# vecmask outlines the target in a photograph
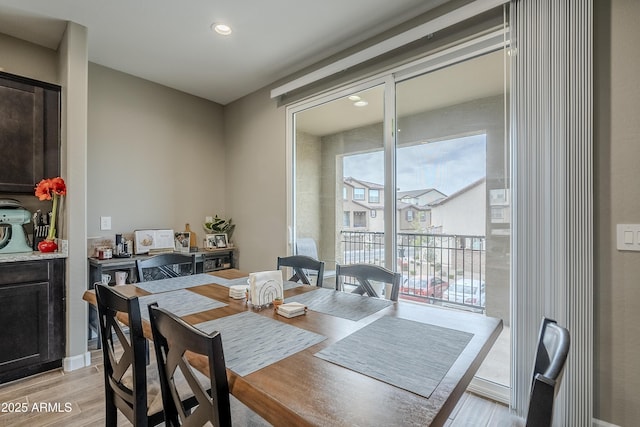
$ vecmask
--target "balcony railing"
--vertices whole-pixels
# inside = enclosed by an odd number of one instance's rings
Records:
[[[484,311],[485,305],[484,273],[485,269],[485,236],[479,236],[412,233],[399,233],[397,237],[397,260],[396,271],[401,272],[403,277],[400,292],[401,298],[445,305],[456,305],[476,311]],[[343,231],[341,240],[343,255],[341,262],[345,264],[358,263],[366,263],[384,266],[384,232],[374,232]]]

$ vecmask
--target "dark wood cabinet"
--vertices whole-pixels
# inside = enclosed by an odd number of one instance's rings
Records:
[[[60,175],[60,86],[5,73],[0,71],[0,154],[0,193],[33,193],[35,185],[42,179]]]
[[[61,366],[65,350],[65,317],[64,258],[46,260],[0,263],[0,344],[0,383],[2,383]]]

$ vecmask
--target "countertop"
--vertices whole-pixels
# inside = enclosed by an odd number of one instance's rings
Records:
[[[50,253],[44,253],[37,251],[32,252],[12,253],[4,254],[0,252],[0,263],[14,262],[27,261],[40,260],[60,258],[67,258],[69,254],[65,251],[58,251]]]

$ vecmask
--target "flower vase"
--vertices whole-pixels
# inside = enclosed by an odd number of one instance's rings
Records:
[[[41,241],[40,241],[37,246],[39,251],[45,253],[49,253],[53,252],[57,250],[58,246],[55,240],[46,239]]]

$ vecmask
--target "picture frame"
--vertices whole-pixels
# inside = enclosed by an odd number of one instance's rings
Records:
[[[178,232],[174,233],[174,237],[175,251],[183,253],[190,253],[190,237],[191,233],[187,231],[182,232]]]
[[[144,254],[152,252],[173,251],[174,249],[174,230],[170,229],[147,229],[143,230],[134,230],[135,250],[135,254]]]
[[[219,234],[207,234],[205,237],[205,248],[209,250],[215,249],[228,248],[228,241],[227,234],[221,233]]]

